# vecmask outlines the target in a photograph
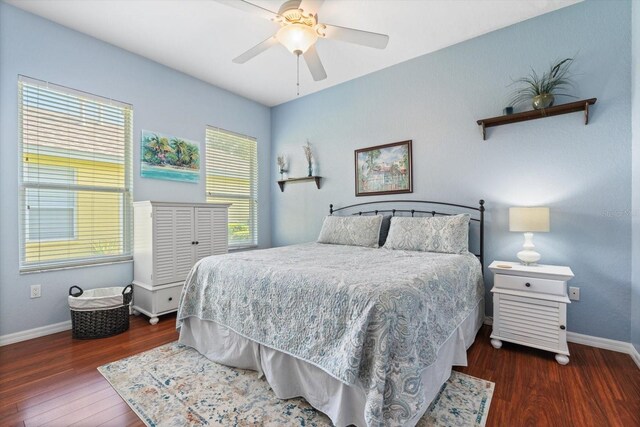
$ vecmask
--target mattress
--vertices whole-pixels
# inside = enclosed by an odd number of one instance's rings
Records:
[[[185,284],[178,313],[178,326],[193,318],[213,323],[258,345],[312,366],[346,387],[360,387],[364,392],[364,421],[366,425],[406,425],[429,403],[423,388],[422,374],[426,368],[434,364],[441,348],[464,322],[476,311],[484,293],[480,264],[473,254],[453,255],[309,243],[285,247],[205,258],[195,265]]]

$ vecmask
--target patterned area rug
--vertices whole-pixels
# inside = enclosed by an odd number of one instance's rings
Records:
[[[97,369],[109,382],[147,426],[167,427],[213,425],[236,426],[294,426],[327,427],[332,425],[328,417],[312,408],[304,399],[299,398],[284,400],[278,399],[271,390],[267,382],[254,371],[231,368],[210,361],[193,349],[174,342],[131,357],[102,366]],[[494,383],[459,373],[454,371],[418,425],[422,427],[431,426],[485,426],[494,387]]]

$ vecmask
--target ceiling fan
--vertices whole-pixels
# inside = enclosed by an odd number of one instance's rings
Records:
[[[279,43],[286,47],[289,51],[298,57],[303,57],[314,80],[317,81],[325,79],[327,75],[315,47],[318,38],[323,38],[347,42],[374,48],[383,49],[387,46],[389,39],[388,35],[332,25],[318,22],[318,11],[325,0],[290,0],[283,3],[277,13],[243,0],[215,0],[221,3],[245,11],[272,21],[280,25],[280,29],[271,37],[258,44],[234,59],[234,63],[243,64],[263,52]]]

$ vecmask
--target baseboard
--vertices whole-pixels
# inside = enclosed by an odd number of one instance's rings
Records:
[[[640,367],[640,354],[636,348],[632,345],[630,356],[635,362],[638,367],[639,369]]]
[[[586,335],[567,331],[567,341],[578,344],[619,352],[630,354],[633,347],[630,343],[619,341],[593,336]]]
[[[72,329],[71,328],[71,320],[58,323],[9,334],[0,336],[0,346],[3,346],[19,342],[52,334]]]
[[[586,335],[567,331],[567,341],[578,344],[629,354],[639,368],[640,368],[640,354],[631,343],[627,342],[619,341],[593,336]],[[489,325],[493,325],[493,318],[485,315],[484,324]]]

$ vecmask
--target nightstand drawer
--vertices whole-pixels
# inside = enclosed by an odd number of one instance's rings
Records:
[[[528,277],[507,275],[499,274],[495,274],[494,279],[494,283],[495,287],[505,289],[534,292],[540,293],[557,295],[562,296],[566,294],[566,282],[554,280],[542,279]]]

